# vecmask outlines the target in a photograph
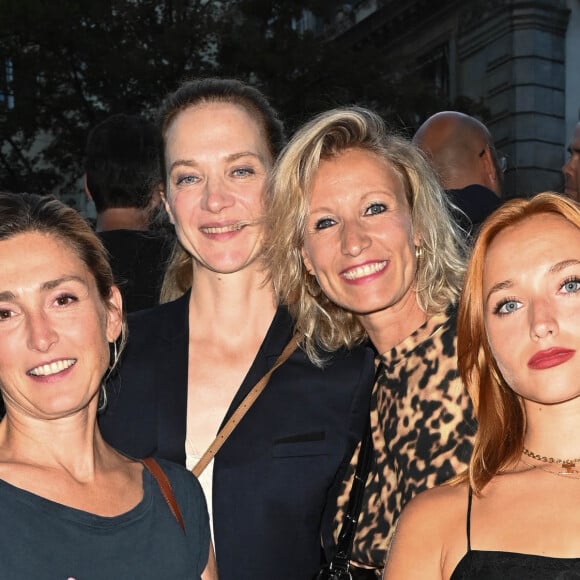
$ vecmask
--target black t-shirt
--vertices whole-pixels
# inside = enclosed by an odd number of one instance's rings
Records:
[[[485,219],[492,213],[502,204],[502,200],[491,190],[479,184],[474,184],[461,189],[453,189],[445,190],[450,199],[461,212],[453,212],[455,220],[464,230],[470,234],[471,238],[475,237]]]
[[[124,301],[124,309],[127,313],[156,306],[159,302],[159,295],[166,266],[172,248],[173,240],[147,232],[132,230],[111,230],[98,233],[110,256],[110,261],[116,283],[120,288]]]

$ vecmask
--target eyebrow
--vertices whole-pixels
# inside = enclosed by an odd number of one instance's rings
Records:
[[[511,280],[507,280],[496,284],[491,288],[487,294],[485,302],[488,303],[492,294],[499,291],[511,288],[513,286],[513,282]]]
[[[264,165],[267,163],[263,156],[257,153],[250,151],[243,151],[231,154],[225,157],[226,162],[231,162],[243,157],[247,157],[249,156],[255,158],[259,161]],[[180,159],[173,162],[170,167],[170,174],[176,167],[195,167],[199,164],[195,160],[191,159]]]
[[[401,205],[398,201],[396,193],[385,189],[374,189],[361,195],[360,198],[361,205],[373,199],[379,203],[385,203],[385,201],[374,197],[378,195],[383,195],[389,198],[389,210],[394,211],[400,209]],[[335,209],[332,207],[324,205],[314,206],[309,208],[308,215],[319,214],[329,214],[334,213]],[[392,203],[394,199],[394,203]]]
[[[86,280],[78,276],[74,275],[64,276],[57,279],[44,282],[40,286],[41,291],[48,291],[58,287],[62,284],[68,282],[77,282],[81,284],[86,287],[88,287]],[[7,301],[14,300],[17,296],[11,291],[4,291],[0,293],[0,300]]]
[[[572,145],[569,145],[567,149],[570,154],[579,153],[580,153],[580,147],[576,147]]]
[[[551,274],[558,273],[567,268],[571,266],[578,265],[580,264],[580,260],[572,259],[564,260],[555,264],[551,266],[548,272]],[[488,302],[492,294],[499,291],[511,288],[514,284],[513,281],[508,279],[508,280],[503,281],[496,284],[491,288],[487,294],[486,299],[486,303]]]

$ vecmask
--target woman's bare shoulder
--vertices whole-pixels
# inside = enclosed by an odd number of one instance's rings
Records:
[[[467,483],[455,486],[447,485],[438,487],[422,492],[407,504],[398,521],[390,549],[384,578],[388,580],[402,578],[410,580],[440,580],[459,560],[464,550],[464,542],[463,533],[467,509],[468,493]]]
[[[468,495],[468,484],[460,484],[455,486],[447,485],[439,486],[420,493],[406,505],[398,521],[395,535],[407,542],[411,538],[423,538],[428,537],[430,542],[439,543],[442,537],[450,540],[458,530],[463,530],[467,511]],[[431,548],[437,548],[434,544]]]
[[[438,520],[443,521],[451,517],[455,517],[459,514],[465,514],[467,508],[468,494],[468,484],[459,484],[457,485],[443,485],[421,492],[408,503],[403,512],[407,518],[418,518],[436,514]]]

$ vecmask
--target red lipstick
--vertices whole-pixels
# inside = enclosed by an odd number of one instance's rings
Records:
[[[576,352],[575,350],[556,347],[544,350],[538,352],[531,357],[528,362],[528,367],[534,370],[541,370],[551,368],[557,366],[566,362],[572,358]]]

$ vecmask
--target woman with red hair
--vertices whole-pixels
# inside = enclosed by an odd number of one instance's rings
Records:
[[[473,399],[480,427],[468,471],[450,484],[426,492],[410,503],[402,515],[390,552],[384,579],[463,579],[580,578],[580,527],[577,520],[580,509],[580,316],[580,206],[558,194],[545,193],[528,200],[511,200],[496,211],[483,225],[473,250],[460,303],[458,322],[458,347],[459,369]]]

